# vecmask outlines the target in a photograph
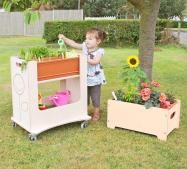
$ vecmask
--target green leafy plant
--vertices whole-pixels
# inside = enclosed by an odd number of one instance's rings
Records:
[[[48,48],[46,47],[32,47],[34,48],[30,48],[29,51],[30,54],[33,59],[36,59],[41,60],[43,58],[48,57],[50,52]]]
[[[138,91],[141,80],[142,81],[146,79],[146,75],[144,71],[139,66],[139,58],[137,56],[133,55],[128,57],[127,64],[124,65],[122,69],[122,72],[121,76],[123,81],[126,85],[127,89],[125,93],[124,100],[125,101],[129,102],[133,102],[134,103],[138,101],[137,97],[138,95]]]
[[[40,14],[39,10],[43,8],[44,9],[48,9],[46,10],[52,9],[53,2],[49,0],[33,0],[29,1],[17,0],[4,0],[3,3],[3,8],[7,11],[9,12],[14,8],[18,9],[18,11],[25,11],[23,12],[24,16],[24,20],[26,24],[30,24],[35,22],[40,19]]]
[[[34,47],[30,48],[28,50],[24,49],[22,49],[20,51],[21,59],[27,60],[31,60],[35,59],[36,61],[36,59],[40,60],[41,59],[49,56],[50,54],[50,50],[46,47]]]
[[[21,49],[20,52],[20,59],[23,59],[23,61],[21,65],[21,69],[22,71],[25,70],[27,65],[30,60],[32,60],[32,56],[26,51],[23,49]]]
[[[140,94],[141,100],[142,98],[142,103],[147,107],[145,108],[155,107],[166,108],[170,108],[173,103],[174,103],[176,99],[172,93],[168,92],[163,92],[159,90],[160,84],[158,82],[154,81],[150,82],[145,82],[141,83]]]
[[[124,98],[125,94],[123,90],[121,89],[119,89],[115,91],[115,93],[117,100],[124,101]]]
[[[25,49],[21,49],[20,52],[20,59],[23,59],[24,60],[21,65],[21,69],[22,71],[25,70],[27,65],[29,61],[34,60],[36,60],[41,61],[43,57],[44,58],[47,57],[52,56],[53,53],[46,47],[31,47],[33,48]]]

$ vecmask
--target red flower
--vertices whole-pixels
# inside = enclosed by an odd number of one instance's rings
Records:
[[[142,89],[140,93],[142,98],[142,100],[146,101],[150,98],[151,92],[150,88],[145,88],[143,89]]]
[[[146,82],[142,82],[141,85],[141,87],[146,88],[151,87],[148,85],[150,84]]]
[[[165,102],[167,98],[165,94],[166,93],[160,93],[159,100],[161,102]]]
[[[153,80],[151,83],[154,87],[160,87],[160,83],[157,82]]]
[[[142,100],[146,101],[150,98],[150,94],[149,96],[142,96]]]
[[[169,101],[165,101],[160,103],[160,108],[164,108],[167,109],[171,107],[171,105]]]

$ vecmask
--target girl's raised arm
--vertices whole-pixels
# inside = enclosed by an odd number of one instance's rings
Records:
[[[77,49],[82,49],[82,44],[77,43],[74,41],[66,37],[62,34],[59,34],[58,38],[59,36],[59,39],[63,39],[66,44],[71,47]]]

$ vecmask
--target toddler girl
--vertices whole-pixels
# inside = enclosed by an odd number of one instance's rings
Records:
[[[90,102],[90,98],[91,98],[94,109],[93,115],[92,116],[92,120],[97,122],[100,118],[100,101],[101,89],[101,85],[106,83],[102,66],[100,62],[101,59],[104,54],[104,50],[103,48],[99,48],[99,46],[103,41],[106,37],[106,33],[101,30],[97,28],[92,28],[86,33],[86,37],[85,41],[81,44],[77,43],[74,41],[66,37],[62,34],[59,34],[59,39],[63,39],[65,43],[71,47],[78,49],[82,49],[83,53],[83,56],[87,56],[87,64],[88,62],[87,69],[87,76],[88,102],[88,106]]]

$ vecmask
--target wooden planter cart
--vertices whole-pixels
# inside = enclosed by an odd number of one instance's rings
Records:
[[[32,140],[36,140],[38,134],[44,131],[54,127],[73,122],[82,121],[81,126],[82,128],[86,127],[87,122],[91,117],[87,113],[87,91],[86,77],[87,73],[87,64],[86,57],[79,56],[81,57],[62,59],[49,60],[41,62],[33,61],[29,61],[27,65],[26,70],[21,71],[21,64],[23,64],[24,60],[22,60],[17,57],[11,57],[11,72],[12,92],[12,96],[13,114],[11,118],[14,127],[17,124],[29,132],[29,138]],[[50,82],[53,81],[59,81],[60,85],[60,90],[69,90],[71,93],[71,103],[66,105],[54,107],[49,109],[41,110],[38,107],[38,83],[45,83]]]
[[[179,127],[180,111],[180,100],[176,100],[178,101],[169,109],[165,109],[153,107],[146,109],[144,105],[142,105],[130,103],[120,101],[112,100],[108,100],[107,115],[107,127],[114,129],[116,127],[137,131],[150,134],[155,135],[159,138],[158,139],[166,141],[167,139],[168,134],[174,129]]]

